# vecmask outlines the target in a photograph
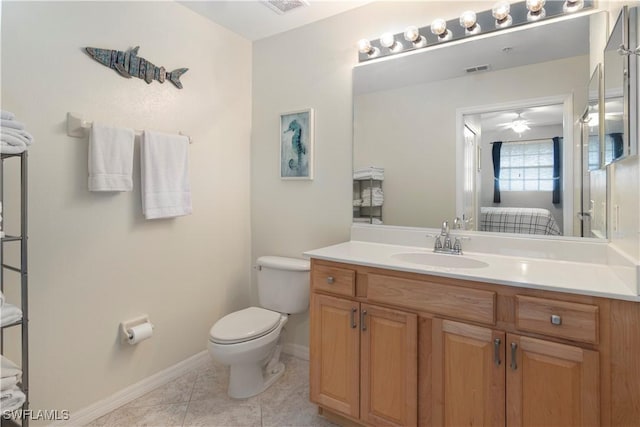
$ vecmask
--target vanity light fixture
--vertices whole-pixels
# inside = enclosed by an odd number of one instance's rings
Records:
[[[475,12],[469,10],[462,13],[459,20],[460,24],[465,30],[465,35],[475,35],[480,33],[481,29],[480,25],[477,22],[477,18]]]
[[[513,18],[510,14],[510,6],[509,2],[505,1],[500,1],[495,3],[492,9],[492,14],[495,19],[495,26],[500,29],[505,28],[511,26],[513,22]]]
[[[640,46],[636,47],[635,49],[631,49],[627,48],[624,44],[621,44],[617,50],[618,54],[622,56],[626,56],[635,55],[640,56]]]
[[[378,48],[372,46],[369,40],[365,39],[360,39],[358,42],[358,48],[359,52],[368,55],[368,57],[372,58],[377,56],[380,52]]]
[[[426,46],[427,42],[426,38],[420,34],[418,27],[414,26],[410,26],[405,29],[404,34],[405,39],[413,44],[413,46],[417,48]]]
[[[453,35],[451,31],[447,27],[447,22],[443,19],[439,18],[434,20],[431,24],[431,32],[437,36],[438,42],[448,41],[452,39]]]
[[[483,35],[523,25],[536,25],[539,21],[559,18],[580,11],[594,8],[596,0],[492,0],[493,8],[481,11],[467,10],[455,18],[447,20],[439,18],[434,20],[431,25],[421,26],[408,26],[403,32],[395,33],[387,32],[378,39],[367,40],[363,39],[358,42],[358,62],[362,63],[371,60],[407,52],[418,49],[429,49],[438,43],[456,40],[472,39],[477,35]],[[625,48],[619,51],[623,55],[639,55],[640,51],[629,48]]]
[[[582,9],[584,6],[584,1],[582,0],[566,0],[563,6],[563,11],[566,13],[572,13]]]
[[[527,21],[532,22],[538,21],[546,16],[546,12],[544,6],[547,0],[526,0],[526,7],[528,11],[527,16]]]
[[[380,38],[380,44],[384,47],[388,48],[390,51],[395,52],[402,50],[402,44],[395,40],[395,37],[393,33],[388,32],[383,34],[382,34]]]

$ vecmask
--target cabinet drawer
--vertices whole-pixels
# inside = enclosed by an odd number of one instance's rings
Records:
[[[319,265],[313,267],[312,276],[312,288],[315,290],[319,290],[336,294],[348,296],[355,296],[355,278],[356,274],[354,270],[342,268]]]
[[[374,301],[417,310],[488,324],[495,324],[495,308],[496,292],[488,291],[441,284],[427,281],[400,278],[375,274],[368,274],[367,301]]]
[[[598,343],[598,306],[592,305],[552,300],[518,295],[516,299],[516,327],[521,330],[595,344]]]

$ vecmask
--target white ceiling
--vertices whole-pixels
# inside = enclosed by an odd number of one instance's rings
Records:
[[[331,1],[323,0],[309,0],[309,5],[297,8],[281,15],[276,13],[260,1],[246,0],[227,0],[201,1],[178,1],[184,6],[227,28],[232,31],[252,41],[258,40],[321,20],[361,6],[372,1],[352,0]]]

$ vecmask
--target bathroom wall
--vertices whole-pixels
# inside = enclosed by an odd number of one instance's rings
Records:
[[[357,40],[378,38],[382,31],[401,32],[408,25],[426,25],[437,17],[454,18],[466,9],[481,10],[491,9],[492,1],[437,1],[419,2],[388,1],[372,3],[318,22],[255,42],[253,46],[253,112],[251,150],[251,209],[252,257],[270,254],[300,257],[304,251],[349,240],[351,220],[352,128],[352,67],[357,64]],[[279,113],[308,107],[315,108],[315,177],[313,181],[282,181],[279,177]],[[292,316],[287,328],[286,343],[308,347],[308,314]],[[257,301],[254,273],[253,302]]]
[[[31,398],[33,409],[70,409],[72,413],[206,349],[208,331],[216,319],[229,312],[248,305],[250,288],[249,171],[251,107],[251,43],[175,2],[2,2],[2,108],[13,111],[37,139],[29,153],[30,298]],[[65,132],[66,111],[82,112],[87,119],[133,128],[186,133],[194,139],[190,149],[190,172],[194,214],[184,218],[146,221],[141,214],[138,141],[135,149],[134,192],[115,194],[90,193],[87,189],[87,140],[68,137]],[[86,46],[123,50],[140,45],[139,55],[169,70],[186,66],[190,70],[181,77],[185,88],[180,91],[169,82],[149,84],[137,78],[128,80],[90,58],[81,49]],[[153,338],[134,347],[118,343],[118,322],[144,313],[156,324]],[[4,185],[8,202],[15,201],[19,182],[8,166]],[[17,221],[16,205],[7,204],[7,228]],[[16,289],[15,280],[7,275],[6,289]],[[5,342],[18,342],[14,332]]]

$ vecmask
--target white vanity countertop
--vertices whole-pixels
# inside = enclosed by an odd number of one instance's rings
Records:
[[[464,252],[464,257],[482,261],[490,265],[482,268],[450,268],[411,263],[391,258],[395,254],[413,252],[432,253],[431,249],[425,248],[356,241],[351,241],[305,252],[305,256],[312,258],[402,271],[478,281],[504,285],[627,300],[640,302],[640,297],[622,281],[607,264],[586,263],[479,253]],[[454,257],[459,255],[441,255]]]

